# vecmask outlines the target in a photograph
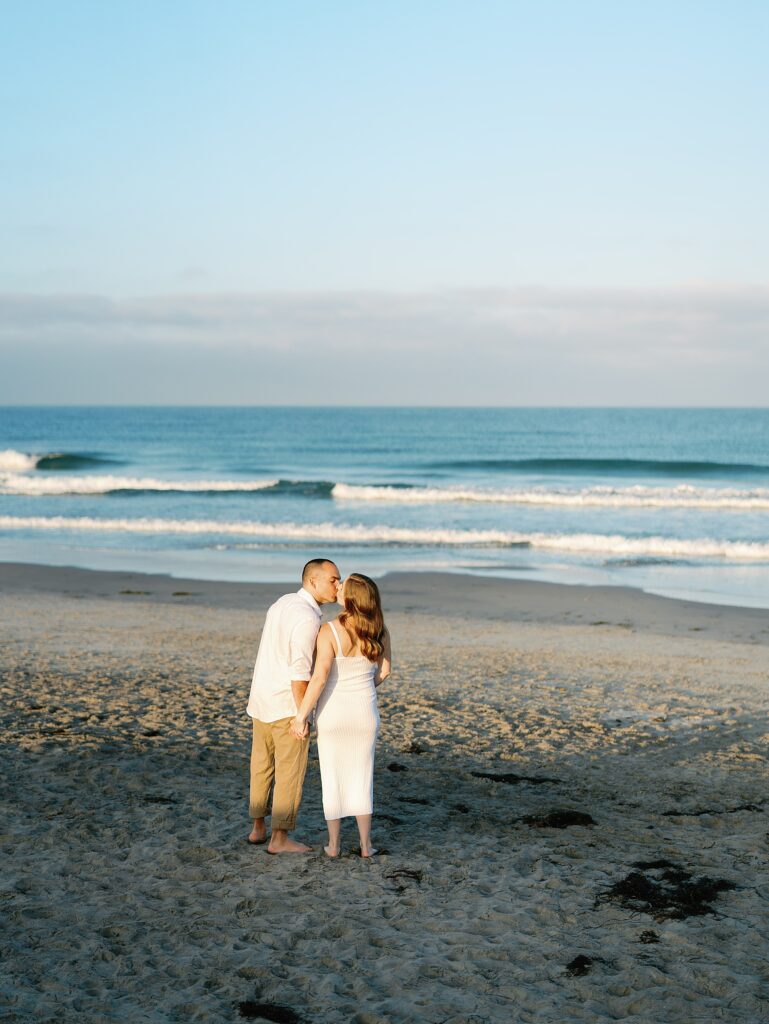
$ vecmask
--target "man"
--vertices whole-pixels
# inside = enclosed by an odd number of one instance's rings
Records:
[[[256,660],[247,710],[253,721],[249,812],[254,824],[248,839],[253,845],[267,842],[266,816],[272,787],[271,834],[267,852],[273,854],[309,852],[311,848],[290,838],[289,833],[295,827],[307,762],[309,743],[309,727],[304,738],[299,741],[290,733],[290,725],[301,703],[311,677],[316,639],[321,623],[321,605],[336,602],[341,582],[338,567],[328,559],[313,559],[304,566],[301,590],[281,597],[268,610]]]

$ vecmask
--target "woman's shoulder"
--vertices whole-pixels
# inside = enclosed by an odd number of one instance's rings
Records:
[[[332,634],[331,621],[321,624],[318,634],[318,640],[322,639],[331,642],[332,638]],[[333,625],[337,625],[336,620]]]
[[[346,632],[343,627],[339,618],[335,618],[322,624],[319,631],[318,636],[323,638],[332,643],[335,639],[344,636]]]

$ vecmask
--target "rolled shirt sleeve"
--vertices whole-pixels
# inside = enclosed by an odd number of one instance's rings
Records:
[[[289,662],[290,680],[295,681],[309,681],[312,673],[316,640],[320,623],[306,618],[295,625],[291,631],[289,646]]]

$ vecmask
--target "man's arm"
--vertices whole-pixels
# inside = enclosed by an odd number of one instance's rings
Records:
[[[295,705],[298,710],[301,705],[307,690],[309,683],[309,679],[302,680],[291,680],[291,689]]]
[[[291,691],[297,711],[302,703],[312,674],[316,641],[320,623],[316,621],[305,619],[295,625],[291,633],[289,645],[289,658],[291,677]]]
[[[290,730],[297,736],[304,736],[308,728],[307,719],[315,707],[327,681],[335,653],[328,625],[322,627],[317,639],[317,647],[314,671],[302,701],[298,706],[297,714]]]

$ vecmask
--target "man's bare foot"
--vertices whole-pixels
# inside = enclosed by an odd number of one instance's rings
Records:
[[[273,854],[298,853],[305,853],[312,852],[312,848],[296,841],[287,836],[277,837],[273,834],[266,852]]]
[[[324,851],[328,857],[333,858],[337,858],[340,854],[340,848],[329,845],[324,846]]]
[[[267,829],[263,822],[259,824],[254,822],[253,828],[248,837],[248,842],[252,844],[256,844],[260,845],[266,842],[267,838]]]

